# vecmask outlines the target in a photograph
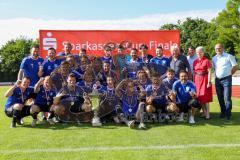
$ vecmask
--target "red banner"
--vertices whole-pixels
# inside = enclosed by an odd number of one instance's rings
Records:
[[[77,54],[81,48],[85,48],[88,54],[92,54],[98,56],[103,56],[103,48],[106,43],[111,42],[116,44],[120,44],[121,42],[125,41],[127,45],[130,44],[126,52],[129,53],[130,48],[135,48],[139,49],[141,44],[145,44],[148,46],[148,50],[149,54],[155,55],[155,50],[157,46],[162,46],[164,50],[164,55],[170,56],[170,46],[175,45],[180,46],[180,31],[176,30],[164,31],[166,30],[40,30],[40,52],[42,57],[45,58],[47,54],[48,47],[53,47],[59,52],[63,51],[64,43],[69,41],[72,45],[72,53]]]

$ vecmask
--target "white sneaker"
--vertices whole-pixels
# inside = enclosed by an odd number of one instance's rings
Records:
[[[33,119],[32,123],[31,124],[32,127],[35,127],[37,122],[37,119]]]
[[[114,122],[118,124],[120,124],[121,123],[118,117],[116,116],[114,117],[113,118]]]
[[[189,118],[189,123],[191,124],[195,124],[194,118],[195,117],[191,115]]]
[[[132,129],[135,127],[135,121],[133,120],[128,122],[128,126],[131,130]]]
[[[48,119],[47,121],[50,125],[54,125],[56,123],[52,120],[54,119]]]
[[[146,125],[144,123],[140,123],[138,127],[140,129],[147,129]]]
[[[183,122],[184,120],[184,113],[180,113],[178,120],[178,122]]]
[[[95,127],[102,126],[102,124],[99,117],[94,117],[92,120],[92,126]]]

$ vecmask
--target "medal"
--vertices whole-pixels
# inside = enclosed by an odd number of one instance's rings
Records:
[[[50,102],[47,102],[48,107],[50,104]]]
[[[75,105],[74,104],[73,100],[71,103],[71,106]]]

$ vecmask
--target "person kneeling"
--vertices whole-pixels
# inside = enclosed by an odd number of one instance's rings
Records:
[[[56,88],[55,90],[52,86],[52,83],[49,75],[44,78],[40,78],[40,79],[37,83],[34,88],[34,91],[37,95],[33,105],[31,107],[30,112],[33,118],[31,125],[33,127],[36,125],[37,121],[37,116],[39,112],[49,112],[50,114],[47,121],[51,124],[54,124],[54,122],[52,119],[54,116],[54,114],[52,110],[51,111],[51,107],[53,103],[53,97],[57,96],[56,95]]]
[[[177,106],[178,106],[180,110],[180,114],[179,121],[183,121],[183,117],[184,113],[186,113],[190,110],[191,110],[189,118],[189,123],[193,124],[195,123],[194,116],[196,111],[200,106],[196,98],[196,88],[193,82],[189,80],[188,79],[188,74],[186,71],[182,70],[179,74],[180,80],[174,82],[173,87],[173,91],[177,98]]]

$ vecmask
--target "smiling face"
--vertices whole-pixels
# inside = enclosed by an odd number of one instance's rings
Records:
[[[114,81],[113,77],[107,77],[107,83],[108,87],[113,88],[114,88]]]
[[[25,90],[25,89],[29,87],[30,83],[30,79],[25,77],[24,79],[23,77],[20,87]]]
[[[134,61],[135,60],[138,58],[138,54],[137,50],[131,50],[130,55]]]
[[[39,48],[35,47],[34,46],[31,50],[31,55],[35,58],[37,58],[39,55]]]
[[[52,49],[48,50],[48,56],[50,60],[54,60],[56,55],[56,51]]]
[[[158,77],[153,77],[151,81],[152,83],[152,88],[154,89],[158,89],[161,84],[161,79]]]
[[[110,70],[110,64],[108,63],[103,63],[103,68],[104,72],[109,72]]]
[[[169,72],[168,70],[167,74],[167,78],[170,80],[172,80],[174,78],[175,74],[174,72]]]
[[[138,74],[137,78],[139,83],[142,84],[146,84],[148,79],[147,73],[143,71],[140,71]]]
[[[130,94],[134,93],[135,89],[134,83],[131,81],[129,83],[128,81],[127,88],[127,93]]]
[[[221,55],[222,54],[224,50],[222,45],[220,44],[216,44],[215,47],[215,52],[219,55]]]
[[[46,76],[44,79],[44,80],[43,84],[45,88],[50,88],[52,84],[50,77],[51,76]]]
[[[65,45],[64,43],[64,51],[66,54],[70,54],[72,49],[72,47],[70,43],[66,43]]]
[[[158,57],[162,57],[163,53],[163,50],[161,48],[157,48],[156,51],[156,56]]]
[[[181,83],[185,84],[187,82],[188,78],[188,74],[185,72],[180,72],[179,78],[180,78]]]
[[[76,78],[72,76],[68,76],[67,82],[68,84],[68,86],[73,87],[76,85]]]

